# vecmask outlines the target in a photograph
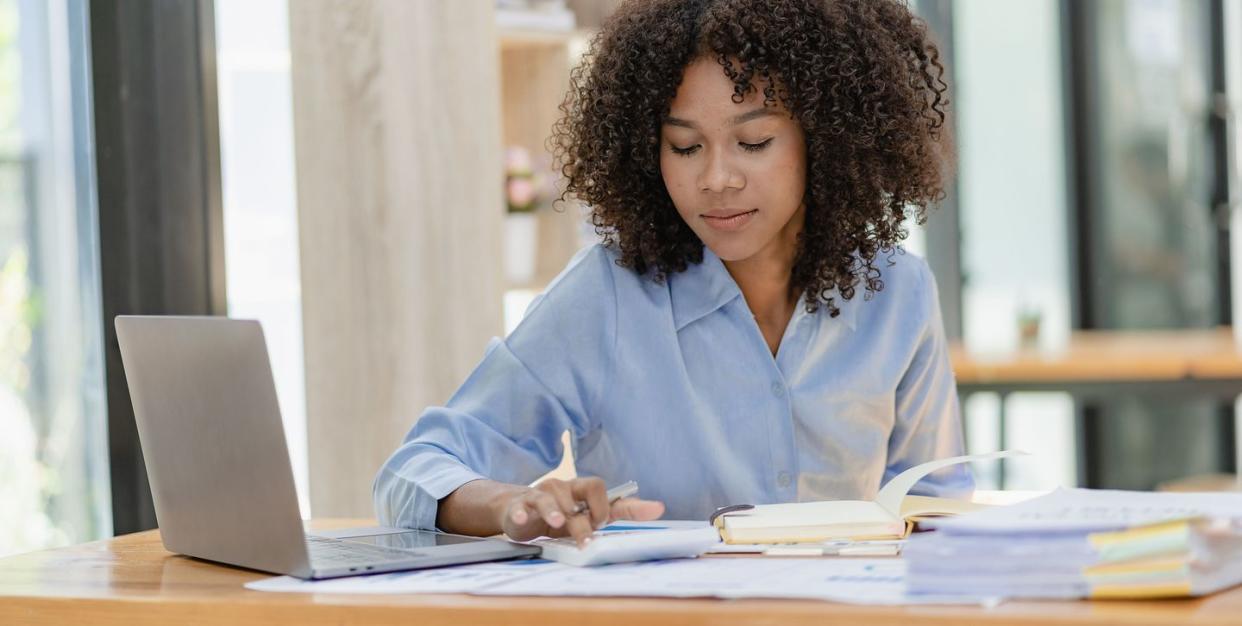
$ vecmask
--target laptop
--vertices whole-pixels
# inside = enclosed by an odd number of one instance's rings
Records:
[[[261,326],[257,321],[204,317],[117,316],[115,326],[163,544],[169,551],[225,564],[308,579],[317,579],[538,556],[540,548],[501,540],[405,529],[338,530],[325,537],[304,533],[269,359]]]

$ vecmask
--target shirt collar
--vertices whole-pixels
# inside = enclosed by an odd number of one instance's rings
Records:
[[[675,326],[677,331],[720,308],[741,295],[739,288],[719,258],[708,248],[704,245],[702,262],[688,266],[686,270],[670,275],[669,279]]]
[[[848,301],[843,299],[840,295],[838,290],[834,289],[831,293],[840,312],[838,316],[834,321],[845,324],[851,330],[855,330],[858,310],[865,302],[864,294],[856,293],[854,298]],[[821,307],[820,312],[824,315],[828,315],[826,308]]]
[[[689,265],[686,270],[673,274],[669,277],[674,323],[677,331],[719,309],[741,295],[741,291],[723,263],[710,249],[705,246],[701,263]],[[851,301],[846,301],[834,290],[833,294],[841,314],[835,320],[847,325],[852,331],[856,326],[857,310],[863,295],[858,293]],[[805,302],[803,297],[798,304],[799,309],[795,311],[795,318],[800,315],[799,310],[804,313]],[[827,315],[827,309],[822,306],[816,315]]]

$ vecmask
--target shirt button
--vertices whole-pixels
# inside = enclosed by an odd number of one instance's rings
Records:
[[[787,472],[782,471],[778,475],[777,480],[778,484],[781,488],[785,488],[789,487],[792,481],[791,475]]]
[[[786,392],[784,385],[779,382],[773,382],[771,386],[771,391],[774,396],[778,398],[782,398],[785,396]]]

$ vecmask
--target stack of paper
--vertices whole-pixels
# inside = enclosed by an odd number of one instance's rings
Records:
[[[1242,583],[1242,494],[1197,494],[1108,491],[1076,489],[1062,490],[1012,506],[991,509],[933,523],[937,531],[913,536],[904,549],[910,593],[959,593],[978,597],[1091,598],[1122,598],[1200,596]]]

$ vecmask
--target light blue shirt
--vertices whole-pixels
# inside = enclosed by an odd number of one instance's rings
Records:
[[[579,253],[505,340],[493,339],[479,365],[444,407],[429,407],[375,477],[374,500],[381,524],[434,529],[438,501],[468,481],[483,478],[526,485],[560,464],[563,431],[570,431],[578,475],[601,477],[609,486],[636,479],[642,498],[664,501],[669,519],[705,519],[718,507],[730,504],[871,498],[890,477],[920,462],[962,454],[963,446],[955,383],[948,358],[934,281],[925,261],[909,253],[877,258],[885,288],[868,301],[860,287],[853,301],[837,300],[841,315],[831,319],[825,306],[809,315],[800,301],[774,358],[739,289],[719,258],[705,248],[704,261],[659,283],[616,264],[617,252],[598,244]],[[917,485],[915,494],[961,496],[974,487],[966,465],[937,472]]]

